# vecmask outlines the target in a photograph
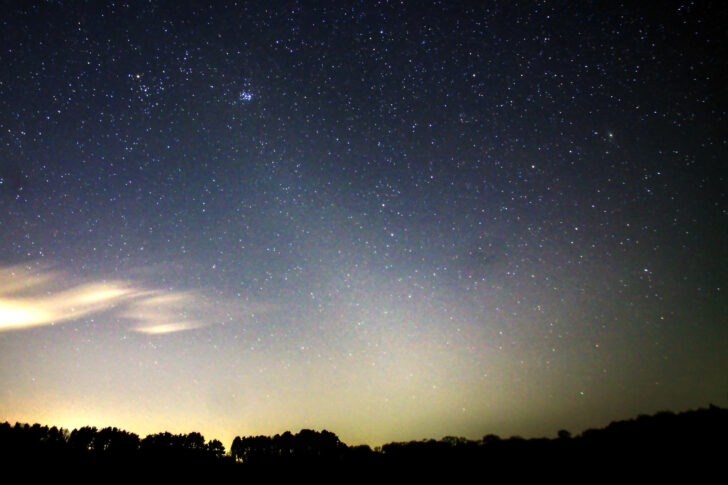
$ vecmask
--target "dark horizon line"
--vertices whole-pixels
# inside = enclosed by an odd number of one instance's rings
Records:
[[[309,428],[300,428],[297,434],[289,430],[271,435],[236,435],[233,439],[232,443],[241,438],[275,438],[287,435],[297,436],[302,433],[312,432],[318,434],[332,434],[344,446],[348,448],[368,448],[375,452],[381,452],[383,447],[387,445],[397,445],[410,443],[453,442],[475,444],[479,443],[484,444],[488,441],[548,441],[564,439],[579,439],[593,432],[605,431],[611,426],[635,422],[639,420],[669,416],[678,417],[703,412],[715,411],[728,413],[728,409],[709,403],[707,407],[700,407],[683,411],[660,410],[650,414],[638,414],[636,417],[610,421],[606,426],[596,428],[592,427],[583,430],[577,434],[573,434],[566,428],[560,428],[556,433],[556,437],[538,436],[525,438],[516,434],[505,438],[493,433],[488,433],[478,440],[454,435],[444,435],[439,440],[434,438],[423,438],[404,441],[391,441],[372,447],[366,443],[354,445],[349,445],[339,440],[338,435],[326,429],[317,430]],[[147,434],[143,437],[138,433],[114,426],[106,426],[86,425],[72,428],[66,428],[61,426],[17,421],[11,425],[9,421],[0,421],[0,431],[6,424],[10,429],[25,428],[23,429],[44,428],[50,430],[54,428],[64,435],[67,441],[72,432],[87,429],[97,432],[110,430],[136,436],[141,441],[150,437],[169,435],[173,437],[183,437],[198,435],[204,439],[204,435],[196,430],[188,433],[174,433],[167,431],[161,431]],[[210,438],[207,443],[217,442],[223,444],[218,438]],[[231,451],[226,451],[224,455],[229,456]]]

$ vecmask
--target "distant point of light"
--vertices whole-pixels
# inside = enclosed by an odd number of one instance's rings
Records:
[[[250,91],[244,90],[239,93],[239,101],[243,102],[247,102],[251,101],[254,97],[254,94]]]

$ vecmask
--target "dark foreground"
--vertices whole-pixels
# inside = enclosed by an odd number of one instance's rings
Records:
[[[556,439],[501,438],[490,434],[479,440],[451,437],[435,440],[387,444],[374,450],[367,446],[346,446],[332,432],[303,430],[297,434],[287,432],[277,436],[237,437],[228,454],[219,440],[206,441],[200,433],[178,435],[159,433],[140,439],[138,435],[114,428],[86,427],[70,431],[49,426],[0,423],[0,464],[6,474],[17,472],[23,480],[70,477],[83,482],[128,479],[143,483],[179,481],[187,483],[204,479],[206,483],[223,480],[239,483],[249,481],[281,482],[305,478],[320,483],[363,481],[389,482],[439,482],[459,479],[480,482],[505,479],[516,481],[555,479],[568,482],[600,481],[604,479],[678,477],[701,479],[724,469],[728,431],[728,409],[712,407],[677,414],[666,412],[613,423],[602,429],[590,429],[574,437],[562,430]]]

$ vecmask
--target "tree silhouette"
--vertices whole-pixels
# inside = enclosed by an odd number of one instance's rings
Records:
[[[223,457],[225,453],[225,448],[223,444],[218,439],[213,439],[207,443],[207,449],[210,454],[214,457],[219,459]]]
[[[502,441],[502,440],[498,435],[492,434],[488,434],[483,437],[482,441],[484,445],[493,445],[498,443]]]
[[[97,431],[96,427],[86,426],[72,431],[69,438],[69,445],[72,451],[79,453],[85,453],[94,450],[93,444]]]
[[[402,476],[430,478],[433,471],[463,470],[463,475],[487,468],[494,477],[512,478],[543,477],[566,471],[577,473],[598,469],[619,471],[668,469],[717,470],[723,459],[723,449],[714,444],[728,433],[728,410],[713,407],[677,414],[666,412],[611,423],[603,429],[589,429],[574,438],[566,429],[559,430],[557,439],[515,437],[503,439],[491,434],[478,441],[448,435],[440,440],[426,440],[384,444],[375,451],[366,445],[347,447],[333,432],[304,429],[296,434],[288,432],[273,436],[234,437],[228,459],[223,444],[215,439],[206,442],[201,433],[173,434],[166,432],[147,435],[142,441],[137,434],[110,427],[99,429],[87,425],[69,432],[61,428],[39,425],[0,423],[0,463],[28,468],[42,466],[46,469],[89,470],[101,473],[113,469],[138,470],[155,469],[161,471],[177,470],[182,479],[192,470],[204,471],[207,477],[228,474],[233,478],[277,475],[315,473],[318,477],[344,470],[368,471],[372,480],[393,469]]]

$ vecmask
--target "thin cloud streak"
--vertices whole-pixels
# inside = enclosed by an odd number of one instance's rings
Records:
[[[65,322],[109,309],[139,296],[142,292],[122,282],[98,282],[78,284],[63,288],[65,280],[61,274],[49,271],[40,273],[32,272],[23,267],[15,266],[0,269],[0,331],[16,330]]]
[[[176,323],[168,323],[150,326],[143,326],[132,328],[133,331],[151,335],[159,335],[200,328],[207,325],[202,324],[199,322],[180,322]]]
[[[156,335],[176,332],[204,327],[206,324],[193,317],[192,313],[200,307],[200,298],[193,292],[171,292],[154,291],[150,295],[131,303],[121,317],[139,323],[130,329],[140,333],[152,334]]]
[[[102,281],[75,283],[61,273],[45,269],[31,270],[23,266],[0,267],[0,332],[25,329],[61,323],[105,311],[112,317],[131,322],[130,331],[151,335],[159,335],[201,328],[222,320],[241,320],[249,308],[229,302],[218,302],[214,306],[197,292],[185,291],[170,291],[154,289],[129,281]],[[225,318],[220,318],[223,311]]]

